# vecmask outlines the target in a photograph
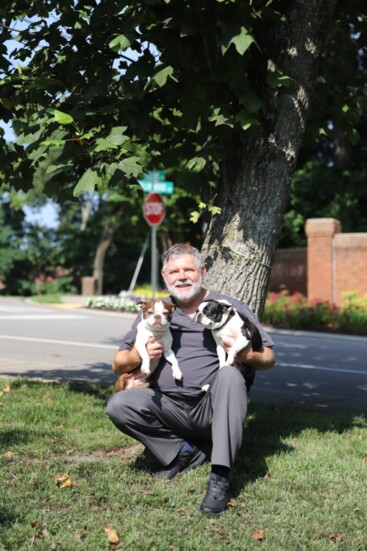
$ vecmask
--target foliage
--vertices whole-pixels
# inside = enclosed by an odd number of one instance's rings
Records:
[[[181,160],[192,179],[199,173],[201,179],[212,183],[224,146],[258,122],[261,104],[246,76],[247,52],[256,46],[254,37],[266,23],[278,24],[283,17],[271,7],[253,6],[245,2],[202,2],[199,8],[182,0],[176,3],[143,1],[122,7],[118,1],[93,3],[77,0],[63,8],[54,0],[45,7],[43,3],[34,2],[24,11],[22,6],[12,4],[3,25],[4,42],[12,37],[19,41],[19,47],[13,50],[10,63],[3,55],[2,68],[5,72],[1,83],[2,111],[5,120],[12,120],[14,129],[22,141],[9,147],[8,158],[12,159],[13,172],[6,173],[10,183],[23,188],[42,178],[47,194],[61,193],[77,183],[74,192],[77,196],[84,192],[91,193],[97,186],[101,192],[107,188],[118,190],[142,174],[148,155],[158,167],[173,167]],[[286,84],[286,76],[274,72],[269,83],[270,88]]]
[[[325,162],[317,161],[307,161],[303,167],[296,171],[291,183],[291,193],[288,208],[285,215],[283,233],[279,243],[280,248],[292,246],[301,247],[306,246],[305,225],[308,218],[337,218],[341,223],[343,232],[367,232],[367,190],[364,184],[367,177],[367,167],[356,170],[349,168],[343,169],[333,166],[325,167]]]
[[[343,332],[348,334],[367,335],[367,297],[358,301],[352,293],[353,300],[347,300],[342,307],[338,307],[328,302],[315,299],[310,301],[300,293],[289,294],[286,290],[279,293],[269,293],[264,310],[263,322],[271,326],[280,328],[291,329]]]
[[[83,304],[86,308],[111,310],[131,312],[137,312],[137,301],[140,299],[126,292],[121,294],[118,296],[106,296],[88,297],[83,300]]]
[[[56,293],[50,294],[42,293],[44,294],[33,295],[31,298],[32,301],[43,304],[61,304],[62,302],[62,293]]]
[[[170,482],[155,480],[150,474],[156,463],[131,439],[121,434],[108,419],[104,410],[111,388],[73,384],[49,384],[29,379],[1,380],[0,387],[0,471],[2,483],[0,489],[0,547],[9,551],[24,549],[90,549],[107,550],[112,548],[139,549],[230,549],[237,550],[261,548],[266,551],[282,549],[366,549],[365,519],[367,514],[367,495],[361,489],[365,480],[366,416],[336,415],[287,407],[272,407],[253,403],[245,426],[245,438],[232,473],[233,494],[230,508],[222,517],[211,519],[198,513],[197,508],[205,492],[210,469],[208,463]]]
[[[39,225],[27,223],[23,211],[19,208],[15,208],[9,198],[6,195],[0,203],[0,281],[4,284],[3,294],[34,295],[39,289],[36,283],[36,278],[42,274],[46,280],[49,276],[53,279],[60,264],[59,249],[55,241],[54,231]],[[52,285],[62,286],[64,291],[72,289],[69,282],[65,279]]]

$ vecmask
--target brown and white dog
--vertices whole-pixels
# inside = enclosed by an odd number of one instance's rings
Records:
[[[256,327],[244,314],[240,313],[228,302],[224,300],[207,300],[200,304],[195,315],[195,320],[211,330],[215,341],[217,345],[217,350],[220,366],[227,365],[235,365],[235,358],[237,353],[246,347],[251,342],[254,351],[260,351],[262,347],[262,341],[260,333]],[[233,328],[238,335],[227,355],[221,341],[223,337],[233,337]]]
[[[141,366],[132,372],[121,375],[115,384],[115,391],[136,387],[149,387],[148,379],[157,367],[158,362],[151,363],[146,347],[150,337],[155,337],[163,346],[164,350],[163,355],[172,366],[173,377],[178,380],[182,380],[183,376],[178,364],[177,360],[172,350],[172,336],[169,328],[172,316],[175,309],[174,305],[166,301],[158,300],[151,300],[138,302],[138,304],[142,312],[142,319],[137,326],[137,334],[135,342],[135,347],[142,360]]]

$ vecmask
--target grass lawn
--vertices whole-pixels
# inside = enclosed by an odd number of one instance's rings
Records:
[[[155,481],[150,474],[153,463],[136,442],[118,432],[105,415],[104,408],[111,390],[97,386],[46,383],[22,378],[0,380],[0,550],[115,550],[119,549],[168,550],[321,550],[365,551],[367,547],[367,418],[363,416],[333,415],[252,403],[246,424],[245,439],[233,472],[232,483],[234,491],[230,509],[218,519],[204,516],[196,511],[205,492],[210,466],[206,463],[197,469],[170,481]]]

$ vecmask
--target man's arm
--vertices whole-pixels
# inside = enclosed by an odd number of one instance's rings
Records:
[[[142,360],[134,345],[134,347],[130,350],[120,350],[115,353],[113,358],[112,367],[113,371],[118,375],[131,372],[140,366]],[[163,353],[163,345],[153,337],[150,337],[146,346],[149,357],[151,361],[155,360],[158,362]]]
[[[269,347],[263,346],[261,351],[254,351],[250,343],[247,347],[239,351],[236,356],[236,359],[242,363],[248,364],[253,367],[257,370],[264,370],[272,368],[275,364],[275,355],[273,349]],[[228,337],[224,337],[222,340],[223,345],[228,352],[229,349],[233,344],[235,342],[235,338]]]
[[[268,347],[263,347],[261,351],[253,351],[251,344],[249,344],[246,348],[238,352],[236,358],[242,363],[248,364],[253,367],[257,370],[264,370],[272,368],[275,364],[275,355],[273,349]]]
[[[112,364],[112,368],[115,373],[120,375],[122,374],[129,373],[140,366],[141,362],[140,356],[134,346],[131,350],[118,350],[114,355]]]

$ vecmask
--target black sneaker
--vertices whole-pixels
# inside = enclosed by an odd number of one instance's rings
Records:
[[[200,506],[199,511],[206,514],[215,515],[219,515],[225,511],[228,507],[228,503],[230,496],[230,491],[228,479],[212,473],[209,479],[207,492]]]
[[[161,469],[153,474],[153,476],[163,478],[169,479],[173,478],[177,474],[182,474],[187,472],[192,469],[197,467],[205,461],[206,457],[205,453],[195,447],[192,451],[188,452],[180,452],[176,458],[166,467]]]

